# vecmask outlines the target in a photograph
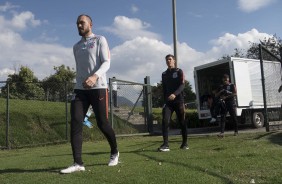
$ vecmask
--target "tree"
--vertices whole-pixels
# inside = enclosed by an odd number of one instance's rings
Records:
[[[73,83],[75,78],[76,72],[75,74],[74,69],[70,69],[70,67],[66,67],[65,65],[60,65],[62,66],[54,67],[55,72],[56,73],[48,77],[43,80],[43,88],[45,92],[46,96],[45,97],[48,102],[50,100],[55,101],[65,101],[66,94],[68,94],[72,92],[73,90]]]
[[[186,103],[189,102],[194,102],[196,99],[196,94],[192,91],[192,87],[189,81],[185,80],[184,96],[184,100]]]
[[[9,90],[10,98],[21,99],[35,99],[33,100],[43,99],[44,95],[44,91],[41,86],[31,69],[27,67],[21,66],[18,74],[12,74],[8,75],[7,83],[6,84],[2,89],[4,95],[6,96],[7,94],[7,89],[9,83]]]
[[[219,59],[217,60],[224,60],[222,59],[226,60],[230,59],[232,57],[241,57],[241,58],[245,57],[244,52],[244,50],[242,49],[235,48],[234,51],[235,52],[231,55],[226,54],[228,55],[224,55]]]
[[[164,102],[163,97],[162,83],[161,82],[156,85],[158,86],[152,86],[152,104],[153,102],[152,106],[156,108],[158,107],[162,107]]]
[[[272,53],[277,56],[280,57],[280,49],[282,46],[282,42],[281,38],[277,37],[276,34],[271,37],[267,39],[268,38],[263,38],[265,39],[259,42]],[[251,43],[250,41],[250,48],[247,50],[246,57],[252,59],[259,59],[259,43]],[[264,52],[262,54],[264,60],[268,60],[270,61],[277,60],[268,54]]]
[[[224,55],[219,59],[218,60],[224,59],[228,59],[231,57],[237,57],[253,59],[259,59],[259,43],[251,42],[249,42],[250,46],[247,50],[248,51],[244,51],[243,49],[234,48],[234,53],[230,55]],[[282,39],[275,35],[271,36],[273,37],[268,38],[264,38],[264,40],[260,40],[260,44],[261,44],[276,56],[280,57],[280,50],[282,46]],[[262,52],[262,56],[264,60],[268,60],[270,61],[277,60],[266,52]]]
[[[153,106],[154,108],[161,107],[163,106],[164,102],[163,91],[162,87],[162,83],[161,82],[156,85],[158,86],[153,86],[152,89],[152,96]],[[185,103],[195,101],[196,97],[195,93],[192,90],[191,83],[190,85],[189,81],[185,80],[185,86],[183,91],[184,93],[184,99]]]

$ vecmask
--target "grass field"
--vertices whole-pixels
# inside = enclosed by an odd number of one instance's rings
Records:
[[[9,99],[9,116],[8,143],[11,148],[17,148],[29,146],[36,146],[44,144],[49,144],[61,142],[65,142],[69,138],[70,126],[69,122],[71,118],[69,112],[70,108],[70,104],[67,104],[67,110],[65,102],[57,102],[45,101],[29,100]],[[144,121],[144,126],[135,126],[114,115],[113,120],[114,128],[117,135],[133,134],[142,133],[147,133],[147,129]],[[6,130],[7,126],[7,99],[3,98],[0,98],[0,148],[8,147],[7,146],[6,138],[7,134]],[[102,140],[103,136],[97,128],[95,116],[92,115],[89,120],[94,124],[94,129],[85,128],[84,133],[84,140],[90,141],[91,140]],[[198,117],[195,110],[186,110],[186,114],[190,120],[188,124],[189,128],[205,127],[205,123],[199,122]],[[162,108],[153,108],[153,120],[156,120],[160,125],[162,121],[162,116],[161,112]],[[172,119],[171,128],[177,128],[175,112]],[[144,111],[144,108],[137,107],[134,112],[140,112]]]
[[[70,105],[69,103],[67,111],[65,102],[55,102],[39,101],[29,100],[9,99],[9,143],[11,148],[15,148],[38,145],[43,144],[50,144],[60,142],[65,142],[67,135],[69,138],[70,127],[69,123],[71,118],[69,113]],[[0,148],[6,147],[6,116],[6,99],[0,97]],[[131,134],[138,133],[137,129],[114,115],[114,120],[115,130],[116,134]],[[95,116],[92,115],[89,120],[94,124],[94,129],[85,128],[84,133],[84,140],[103,140],[103,136],[99,130],[96,124]],[[66,115],[68,120],[68,124],[66,124]]]
[[[278,132],[270,133],[263,132],[259,133],[243,133],[236,137],[229,135],[222,139],[219,139],[215,136],[189,136],[189,140],[190,150],[179,150],[181,136],[169,136],[171,152],[157,152],[156,149],[161,143],[162,138],[158,136],[150,137],[130,137],[118,138],[118,142],[120,153],[120,159],[121,163],[115,167],[108,167],[107,164],[109,157],[109,147],[106,141],[86,142],[83,146],[83,159],[86,167],[86,171],[67,175],[58,174],[60,169],[70,165],[72,161],[71,149],[69,144],[65,144],[33,148],[27,148],[11,150],[4,150],[0,151],[0,183],[5,184],[9,183],[13,184],[18,183],[42,183],[46,184],[51,183],[100,183],[126,183],[130,184],[164,183],[219,184],[238,184],[249,183],[252,179],[257,183],[264,183],[275,184],[282,183],[282,132]]]

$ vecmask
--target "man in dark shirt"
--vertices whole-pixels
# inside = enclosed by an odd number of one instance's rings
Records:
[[[163,88],[164,104],[162,114],[163,117],[162,124],[163,144],[157,149],[160,151],[170,151],[168,141],[168,132],[169,124],[171,116],[174,111],[176,112],[177,118],[180,124],[182,136],[182,143],[180,147],[182,149],[189,149],[187,142],[187,126],[185,122],[185,111],[183,91],[185,84],[184,76],[183,71],[175,66],[175,57],[170,54],[165,57],[168,69],[162,73],[162,82]]]
[[[220,97],[220,99],[224,100],[225,104],[225,110],[221,115],[221,123],[220,121],[221,133],[217,136],[220,137],[224,137],[225,124],[226,120],[226,115],[228,111],[234,124],[234,136],[237,136],[238,134],[238,123],[236,115],[236,107],[235,96],[237,95],[237,91],[236,86],[229,81],[229,75],[225,74],[224,73],[223,79],[223,83],[219,88],[217,94],[216,92],[216,96]]]

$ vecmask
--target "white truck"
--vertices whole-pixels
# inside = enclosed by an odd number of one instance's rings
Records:
[[[207,96],[211,94],[213,90],[218,88],[222,82],[223,74],[228,74],[232,83],[236,85],[237,89],[236,103],[237,107],[237,117],[239,118],[239,122],[244,123],[252,123],[254,127],[258,128],[264,126],[264,114],[263,91],[262,82],[260,61],[252,59],[240,58],[231,57],[231,58],[216,61],[201,65],[194,68],[195,89],[197,101],[197,107],[199,119],[209,119],[211,116],[207,101]],[[282,94],[278,90],[281,85],[281,62],[265,61],[263,63],[265,82],[265,88],[269,123],[281,123],[281,114]]]

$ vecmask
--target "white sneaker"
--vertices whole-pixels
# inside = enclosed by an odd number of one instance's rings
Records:
[[[119,156],[119,152],[110,156],[110,160],[108,164],[108,166],[116,166],[118,164]]]
[[[75,163],[73,165],[67,168],[60,171],[60,173],[65,174],[67,174],[79,171],[85,171],[85,167],[81,165],[79,165]]]
[[[215,120],[217,119],[213,118],[210,120],[210,123],[213,123],[217,121]]]
[[[166,152],[170,151],[169,146],[165,144],[162,144],[158,149],[158,151],[162,152]]]

